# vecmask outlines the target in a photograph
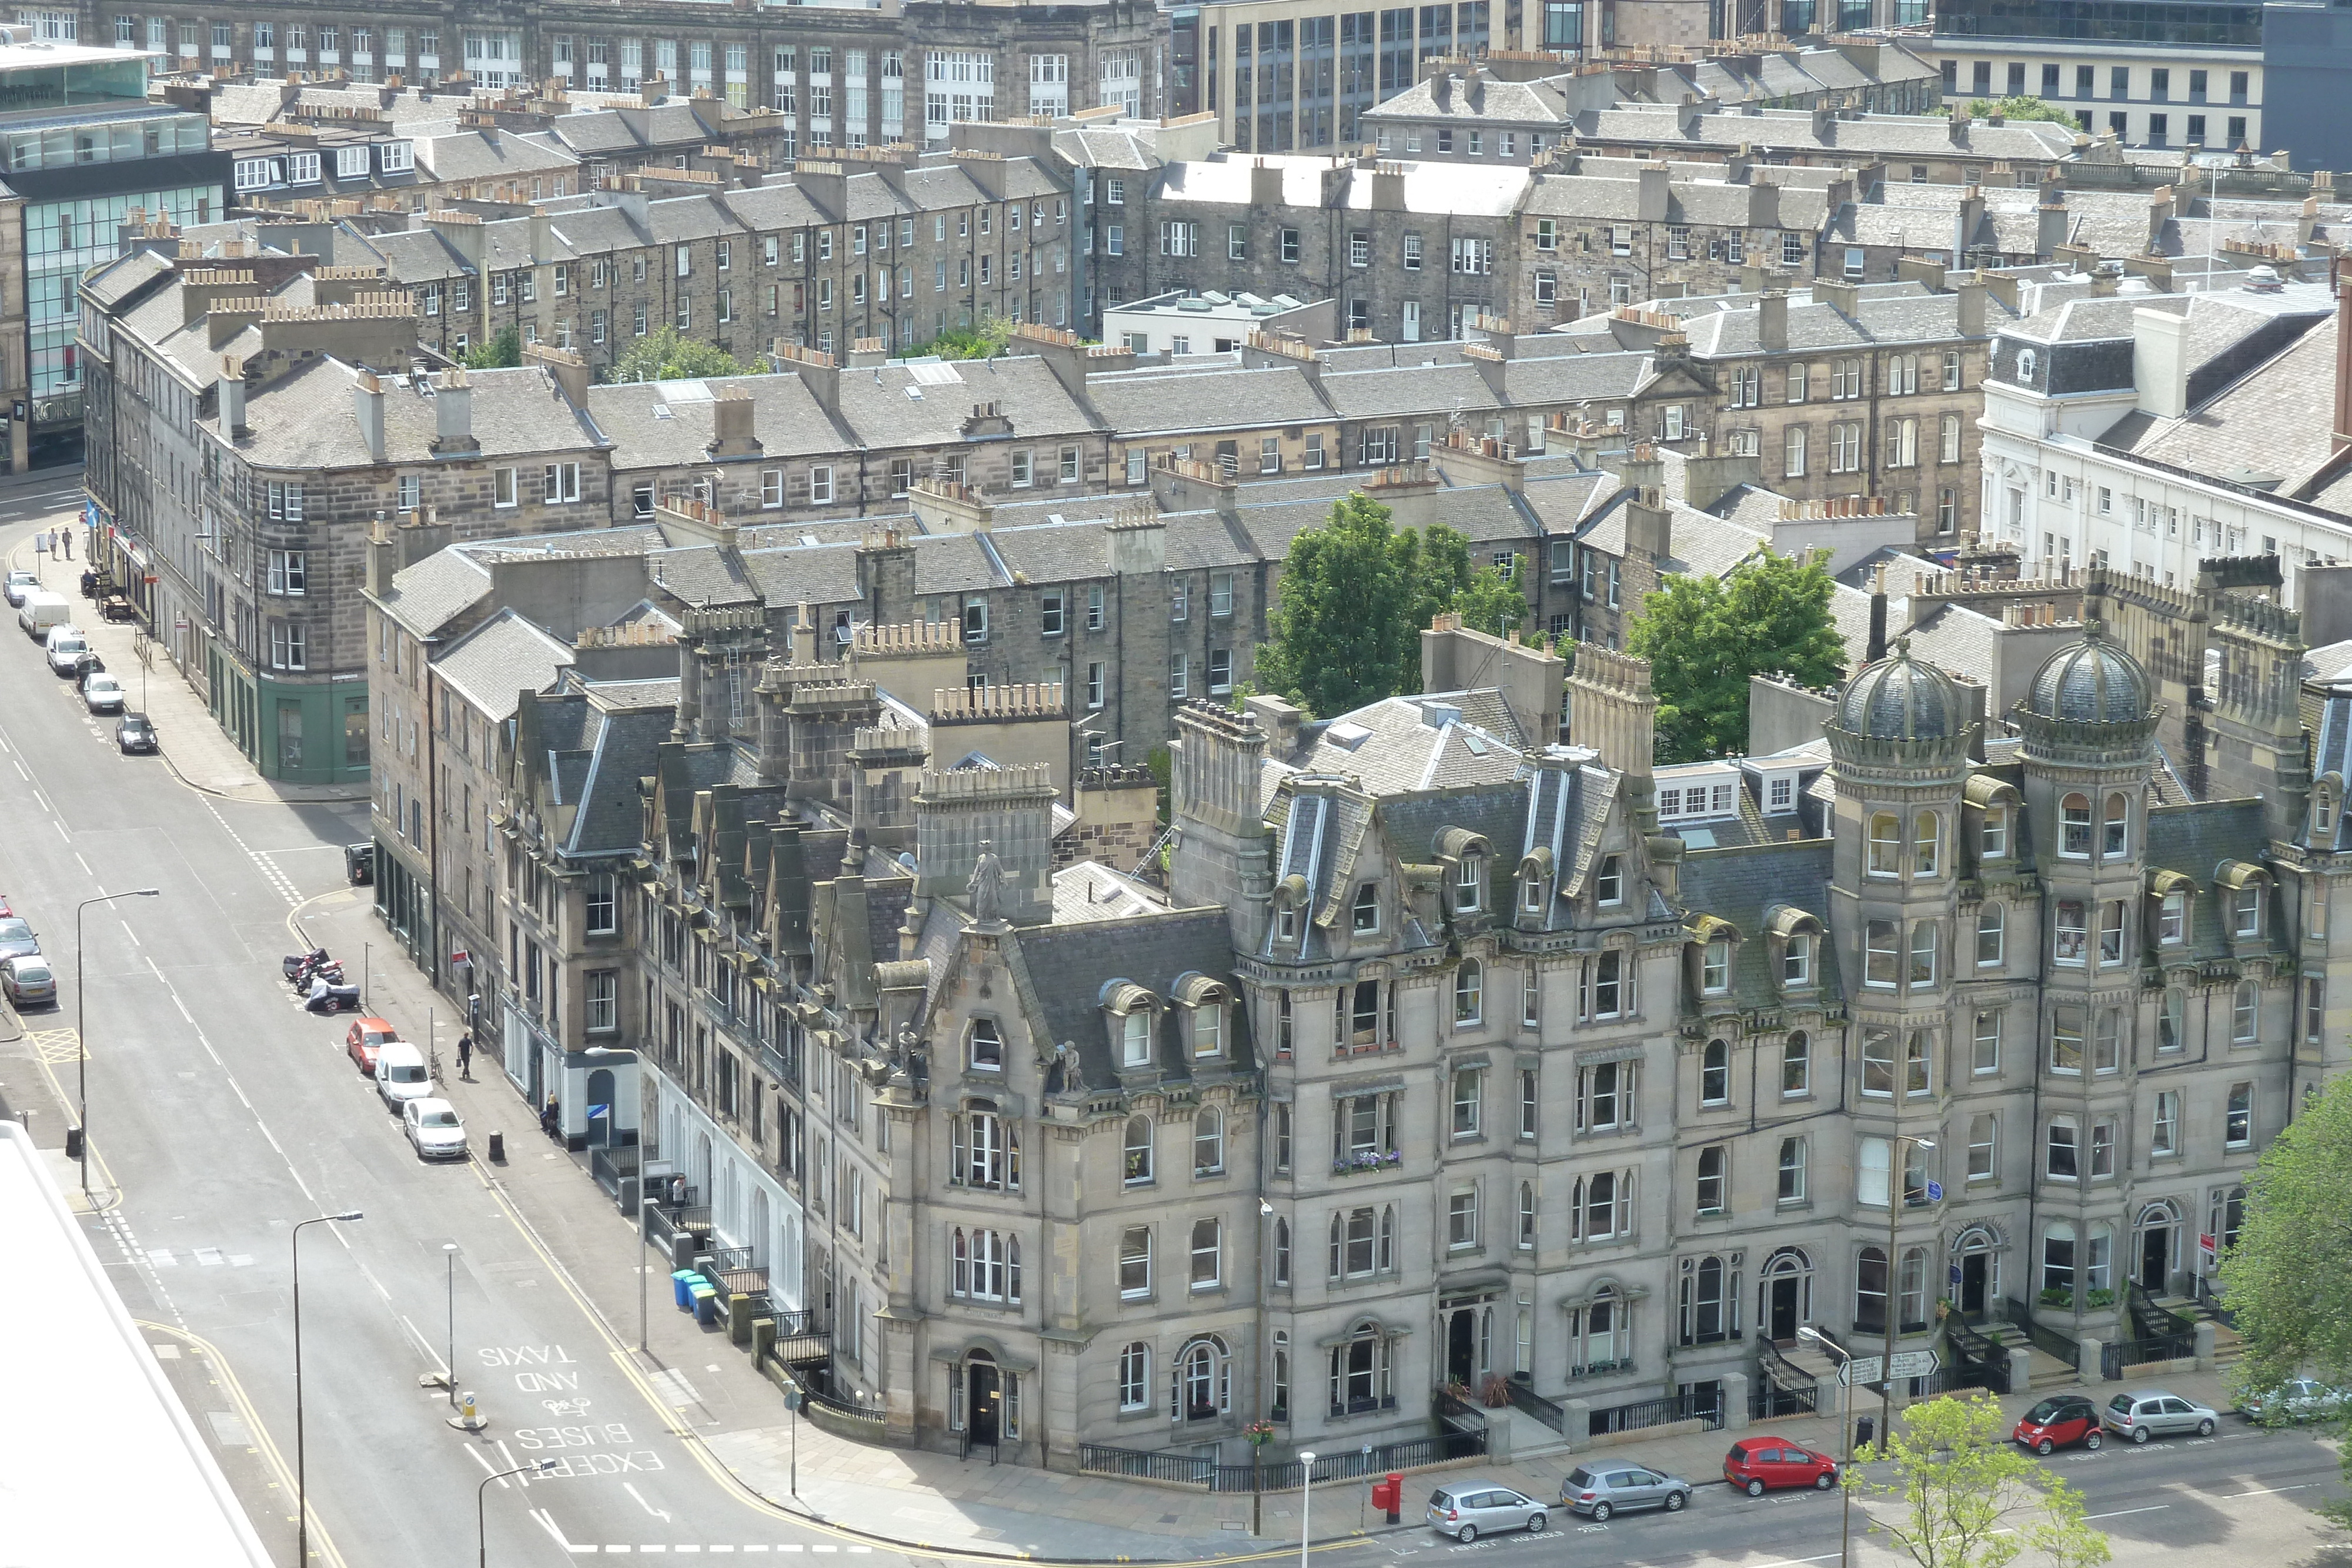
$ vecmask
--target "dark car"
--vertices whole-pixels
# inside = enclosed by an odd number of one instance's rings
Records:
[[[1826,1490],[1837,1484],[1838,1466],[1834,1458],[1780,1437],[1742,1437],[1730,1448],[1724,1463],[1725,1479],[1734,1487],[1758,1497],[1769,1489],[1811,1487]]]
[[[2079,1442],[2086,1448],[2095,1449],[2103,1445],[2103,1433],[2097,1409],[2091,1401],[2082,1396],[2065,1395],[2045,1398],[2020,1418],[2012,1433],[2013,1440],[2045,1456],[2056,1448]]]
[[[71,674],[78,685],[92,673],[104,671],[106,667],[103,659],[95,650],[86,649],[75,656]]]
[[[115,736],[120,750],[126,754],[133,752],[152,753],[158,749],[157,733],[151,720],[142,712],[126,712],[121,716],[115,730]]]
[[[0,958],[39,953],[40,948],[38,938],[28,922],[22,918],[11,915],[0,917]]]

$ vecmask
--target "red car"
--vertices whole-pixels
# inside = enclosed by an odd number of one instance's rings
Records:
[[[346,1045],[347,1052],[361,1071],[373,1077],[380,1048],[386,1043],[398,1040],[397,1031],[386,1019],[372,1017],[362,1017],[353,1020],[347,1030]]]
[[[1837,1484],[1838,1464],[1833,1458],[1776,1436],[1740,1438],[1730,1448],[1723,1464],[1727,1481],[1752,1496],[1760,1496],[1766,1490],[1811,1486],[1825,1490]]]
[[[2044,1399],[2021,1416],[2012,1433],[2014,1441],[2045,1456],[2057,1448],[2080,1442],[2087,1448],[2097,1449],[2103,1443],[2102,1425],[2095,1406],[2084,1396],[2067,1395]]]

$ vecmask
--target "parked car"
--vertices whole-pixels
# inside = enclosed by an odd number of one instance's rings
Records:
[[[1613,1512],[1653,1508],[1679,1512],[1688,1501],[1692,1483],[1630,1464],[1582,1465],[1571,1470],[1563,1480],[1559,1501],[1572,1512],[1589,1516],[1597,1522],[1608,1520]]]
[[[1431,1527],[1467,1544],[1482,1533],[1522,1528],[1532,1533],[1543,1531],[1548,1522],[1545,1505],[1488,1479],[1445,1483],[1431,1494],[1426,1519]]]
[[[29,923],[21,917],[0,915],[0,958],[39,953],[39,941]]]
[[[399,1042],[397,1032],[387,1020],[373,1017],[359,1017],[350,1024],[346,1036],[346,1051],[361,1071],[372,1075],[375,1070],[380,1048],[386,1044]]]
[[[2216,1428],[2219,1417],[2214,1410],[2158,1389],[2143,1389],[2114,1395],[2101,1415],[2105,1427],[2137,1444],[2144,1444],[2155,1436],[2191,1433],[2209,1437]]]
[[[427,1097],[406,1101],[403,1108],[404,1130],[415,1153],[422,1158],[463,1158],[467,1154],[466,1136],[461,1118],[447,1100]]]
[[[143,713],[124,712],[118,722],[114,735],[120,749],[125,755],[132,752],[153,753],[159,749],[158,737],[152,722]]]
[[[126,701],[126,695],[117,678],[101,671],[89,673],[82,679],[81,695],[87,709],[92,714],[121,712]]]
[[[1732,1445],[1723,1464],[1727,1481],[1754,1497],[1768,1490],[1810,1486],[1826,1490],[1837,1483],[1838,1465],[1834,1458],[1778,1437],[1742,1437]]]
[[[13,1007],[54,1005],[57,999],[55,977],[45,957],[37,952],[11,956],[0,961],[0,992]]]
[[[2097,1409],[2088,1398],[2074,1395],[2061,1395],[2043,1399],[2020,1418],[2012,1433],[2013,1440],[2042,1455],[2049,1455],[2054,1448],[2078,1443],[2093,1450],[2102,1446],[2103,1435]]]
[[[69,623],[72,612],[69,601],[61,595],[46,590],[35,589],[25,592],[17,607],[19,627],[29,636],[37,641],[46,639],[51,631]]]
[[[425,1059],[414,1045],[396,1040],[384,1043],[378,1049],[373,1074],[378,1093],[388,1109],[397,1110],[406,1102],[427,1098],[433,1092]]]
[[[2348,1401],[2346,1391],[2310,1378],[2290,1378],[2275,1391],[2253,1396],[2242,1402],[2242,1413],[2256,1422],[2284,1421],[2297,1422],[2317,1418],[2333,1418],[2344,1414]]]
[[[38,578],[34,572],[23,570],[10,570],[6,575],[5,591],[6,601],[11,608],[21,607],[27,594],[39,587]]]

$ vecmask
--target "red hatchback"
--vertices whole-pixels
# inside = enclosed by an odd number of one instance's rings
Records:
[[[355,1019],[349,1027],[346,1039],[347,1052],[361,1072],[373,1077],[380,1050],[384,1044],[397,1041],[399,1038],[392,1024],[381,1018],[364,1017]]]
[[[1761,1495],[1766,1490],[1811,1486],[1826,1490],[1837,1484],[1838,1466],[1835,1459],[1777,1437],[1739,1438],[1730,1448],[1723,1464],[1727,1481],[1752,1496]]]
[[[2086,1397],[2066,1395],[2043,1399],[2021,1417],[2011,1434],[2014,1441],[2045,1456],[2057,1448],[2081,1442],[2086,1448],[2098,1448],[2104,1440],[2097,1410]]]

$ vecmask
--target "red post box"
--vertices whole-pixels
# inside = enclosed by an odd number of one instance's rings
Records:
[[[1390,1472],[1381,1479],[1374,1483],[1372,1494],[1373,1504],[1383,1511],[1388,1523],[1393,1525],[1401,1522],[1402,1495],[1403,1478],[1401,1472]]]

